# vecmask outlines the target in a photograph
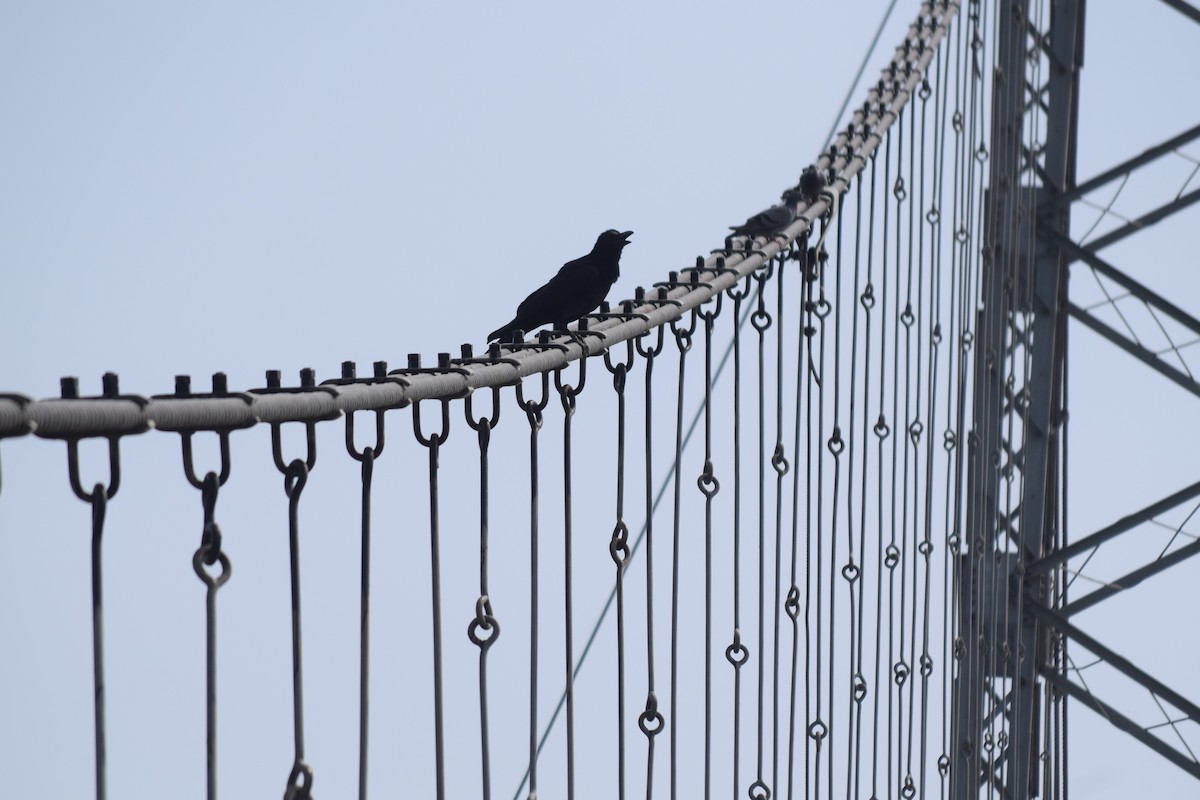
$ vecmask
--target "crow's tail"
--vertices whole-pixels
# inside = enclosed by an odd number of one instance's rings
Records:
[[[496,340],[503,342],[507,342],[520,327],[515,319],[505,325],[489,334],[486,341],[490,342]]]

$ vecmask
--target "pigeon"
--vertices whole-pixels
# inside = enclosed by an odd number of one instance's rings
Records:
[[[773,206],[752,216],[744,223],[738,226],[731,226],[732,235],[743,235],[752,236],[777,234],[785,229],[795,220],[798,204],[805,199],[802,193],[795,188],[785,191],[783,197],[784,203]]]

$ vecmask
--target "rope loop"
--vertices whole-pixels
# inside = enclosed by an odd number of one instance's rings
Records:
[[[298,759],[294,764],[288,778],[288,785],[284,795],[284,800],[311,800],[312,796],[311,791],[313,777],[312,768]]]
[[[628,543],[628,536],[629,532],[628,527],[623,520],[618,520],[615,526],[609,546],[609,550],[611,558],[619,569],[623,569],[629,559],[630,553],[630,549]]]
[[[299,459],[295,459],[287,465],[285,472],[285,491],[288,498],[291,499],[299,496],[306,484],[309,472],[308,466],[306,462]]]
[[[472,643],[486,651],[500,635],[500,626],[492,611],[490,599],[487,595],[481,595],[476,602],[476,617],[468,624],[468,637]]]
[[[860,301],[865,309],[869,310],[873,308],[876,302],[873,284],[868,281],[860,298]]]
[[[785,600],[784,607],[787,614],[794,622],[798,619],[800,607],[799,598],[799,588],[793,584],[789,589]]]
[[[855,703],[861,703],[867,697],[868,689],[865,679],[861,673],[856,672],[853,678],[852,685],[852,693]]]
[[[543,412],[549,402],[549,373],[544,371],[541,375],[541,399],[537,401],[526,399],[524,393],[523,382],[516,384],[516,396],[518,403],[526,413],[531,428],[540,429],[543,422]]]
[[[472,404],[473,393],[466,395],[464,402],[464,408],[467,424],[474,430],[480,433],[480,441],[490,440],[490,436],[485,436],[484,429],[489,432],[497,426],[500,418],[501,409],[500,394],[500,387],[492,387],[492,412],[490,416],[474,416]]]
[[[748,795],[752,800],[768,800],[771,796],[770,790],[762,780],[757,780],[749,786]]]
[[[655,693],[651,691],[648,695],[644,711],[639,715],[638,724],[641,731],[648,737],[653,737],[661,731],[665,724],[664,717],[658,709],[658,703]]]
[[[720,484],[718,480],[713,473],[713,466],[711,460],[706,460],[703,471],[697,481],[700,491],[704,494],[706,498],[711,498],[719,492]]]
[[[782,442],[778,442],[776,446],[771,458],[771,465],[780,476],[786,475],[790,468],[789,463],[785,456],[784,446]]]
[[[726,649],[725,654],[728,661],[736,668],[740,668],[748,659],[750,654],[748,648],[741,642],[740,631],[735,629],[733,642]]]
[[[188,481],[195,489],[203,489],[203,480],[198,478],[194,468],[192,442],[193,431],[181,432],[182,452],[185,475]],[[219,483],[222,487],[227,481],[231,470],[229,436],[229,431],[219,431],[220,462]]]
[[[840,426],[835,426],[832,435],[828,443],[828,448],[835,458],[839,456],[845,450],[845,443],[842,437]]]
[[[439,447],[447,441],[449,433],[450,421],[449,405],[450,401],[447,397],[440,400],[442,423],[440,431],[436,434],[425,435],[422,431],[420,410],[422,401],[412,403],[413,413],[413,428],[416,439],[423,445],[427,447]]]
[[[874,433],[882,440],[887,438],[890,432],[890,429],[887,423],[885,415],[881,413],[878,418],[873,428]]]
[[[79,439],[68,439],[66,443],[68,451],[68,465],[70,484],[77,497],[85,502],[96,503],[99,493],[103,493],[105,500],[112,499],[116,494],[120,484],[120,466],[119,437],[111,436],[108,440],[108,445],[110,472],[110,479],[108,484],[97,483],[91,492],[82,489],[79,473],[78,450]]]
[[[203,514],[203,525],[201,542],[197,554],[204,564],[211,566],[215,565],[222,556],[221,551],[221,530],[214,520],[215,507],[220,483],[218,476],[215,472],[210,471],[206,475],[201,485]],[[224,570],[229,571],[227,565]]]

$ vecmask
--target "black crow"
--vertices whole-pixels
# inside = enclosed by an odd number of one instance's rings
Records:
[[[507,324],[489,334],[488,341],[497,340],[508,341],[516,330],[528,332],[550,322],[554,330],[566,331],[568,322],[579,319],[597,308],[619,276],[619,258],[633,232],[610,229],[600,234],[591,252],[580,258],[567,262],[546,284],[529,295],[518,307],[515,317]]]
[[[789,226],[795,219],[798,204],[805,198],[799,190],[789,188],[783,195],[784,203],[765,210],[754,215],[741,225],[730,228],[734,235],[745,235],[752,236],[777,234]]]

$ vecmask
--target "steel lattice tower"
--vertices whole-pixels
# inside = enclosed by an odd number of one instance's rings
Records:
[[[989,159],[982,283],[974,380],[974,421],[969,440],[968,496],[958,604],[961,622],[957,638],[952,765],[953,798],[997,797],[1018,798],[1065,796],[1066,767],[1065,698],[1071,698],[1198,778],[1200,766],[1180,733],[1176,746],[1117,709],[1111,700],[1093,693],[1067,658],[1068,648],[1078,648],[1151,694],[1172,729],[1181,719],[1200,720],[1200,707],[1073,623],[1071,616],[1193,555],[1200,547],[1197,541],[1167,552],[1082,597],[1067,599],[1067,561],[1092,554],[1099,546],[1200,495],[1200,484],[1193,484],[1086,537],[1069,537],[1064,523],[1066,460],[1066,355],[1069,318],[1077,320],[1177,384],[1200,396],[1200,387],[1171,344],[1167,357],[1148,348],[1128,326],[1124,332],[1071,299],[1067,282],[1073,263],[1119,288],[1120,296],[1107,302],[1120,317],[1119,300],[1143,303],[1150,316],[1200,334],[1200,321],[1103,260],[1098,251],[1194,203],[1200,191],[1180,192],[1172,201],[1081,246],[1071,238],[1071,206],[1089,192],[1127,178],[1134,171],[1200,136],[1195,127],[1080,184],[1076,179],[1079,85],[1083,61],[1085,0],[1053,0],[1041,25],[1028,0],[1005,0],[999,5],[990,146],[976,156]],[[1165,2],[1197,23],[1200,11],[1180,0]]]

